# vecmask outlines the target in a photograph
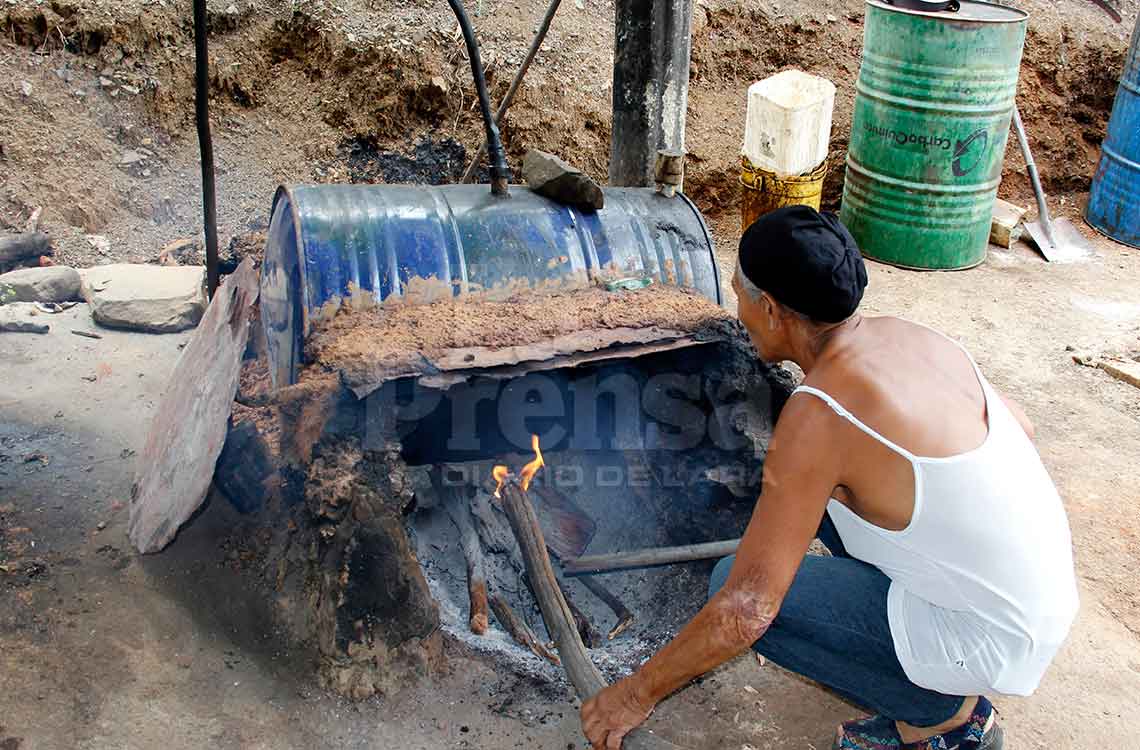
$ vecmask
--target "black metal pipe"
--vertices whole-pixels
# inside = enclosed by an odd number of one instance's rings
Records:
[[[207,283],[208,293],[211,299],[219,283],[219,266],[214,162],[210,129],[208,106],[209,85],[206,0],[194,0],[195,70],[195,110],[197,133],[199,142],[206,253]]]
[[[465,41],[486,133],[490,163],[492,193],[498,195],[506,195],[510,174],[496,121],[492,113],[478,47],[472,27],[463,7],[462,0],[448,0],[460,26]]]

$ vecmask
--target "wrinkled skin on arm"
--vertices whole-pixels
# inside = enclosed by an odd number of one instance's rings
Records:
[[[581,712],[583,731],[594,748],[620,749],[623,736],[644,721],[659,701],[701,675],[747,650],[770,626],[816,532],[832,490],[841,482],[843,453],[828,413],[806,397],[795,397],[789,401],[773,435],[765,463],[762,491],[726,583],[674,639],[633,675],[616,683],[584,703]]]

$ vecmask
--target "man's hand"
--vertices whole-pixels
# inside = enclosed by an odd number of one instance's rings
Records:
[[[646,720],[654,706],[640,694],[637,688],[637,679],[634,675],[602,690],[583,704],[580,712],[583,732],[595,750],[620,750],[623,737]]]

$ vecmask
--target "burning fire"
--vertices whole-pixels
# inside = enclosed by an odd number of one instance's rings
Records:
[[[492,470],[492,477],[496,480],[497,484],[494,494],[495,498],[500,498],[500,491],[509,475],[509,469],[504,465],[495,465]]]
[[[536,434],[532,434],[532,449],[535,453],[536,457],[525,465],[520,472],[520,485],[524,491],[529,489],[529,485],[534,476],[541,467],[545,466],[539,443],[539,438]]]
[[[539,443],[539,438],[536,434],[532,434],[531,444],[536,457],[522,468],[519,473],[520,485],[523,490],[528,490],[531,481],[539,469],[545,466]],[[494,494],[496,498],[500,497],[500,491],[509,475],[509,469],[504,465],[495,465],[492,470],[492,477],[496,480],[497,484]]]

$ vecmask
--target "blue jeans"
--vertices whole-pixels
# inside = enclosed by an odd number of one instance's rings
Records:
[[[833,523],[826,514],[817,535],[833,556],[805,555],[774,622],[752,648],[780,666],[825,685],[848,700],[884,716],[916,726],[932,726],[950,719],[961,707],[964,697],[945,695],[914,685],[907,677],[895,653],[887,615],[887,596],[890,580],[881,570],[848,555]],[[736,556],[722,559],[714,569],[710,582],[710,596],[723,586]]]

